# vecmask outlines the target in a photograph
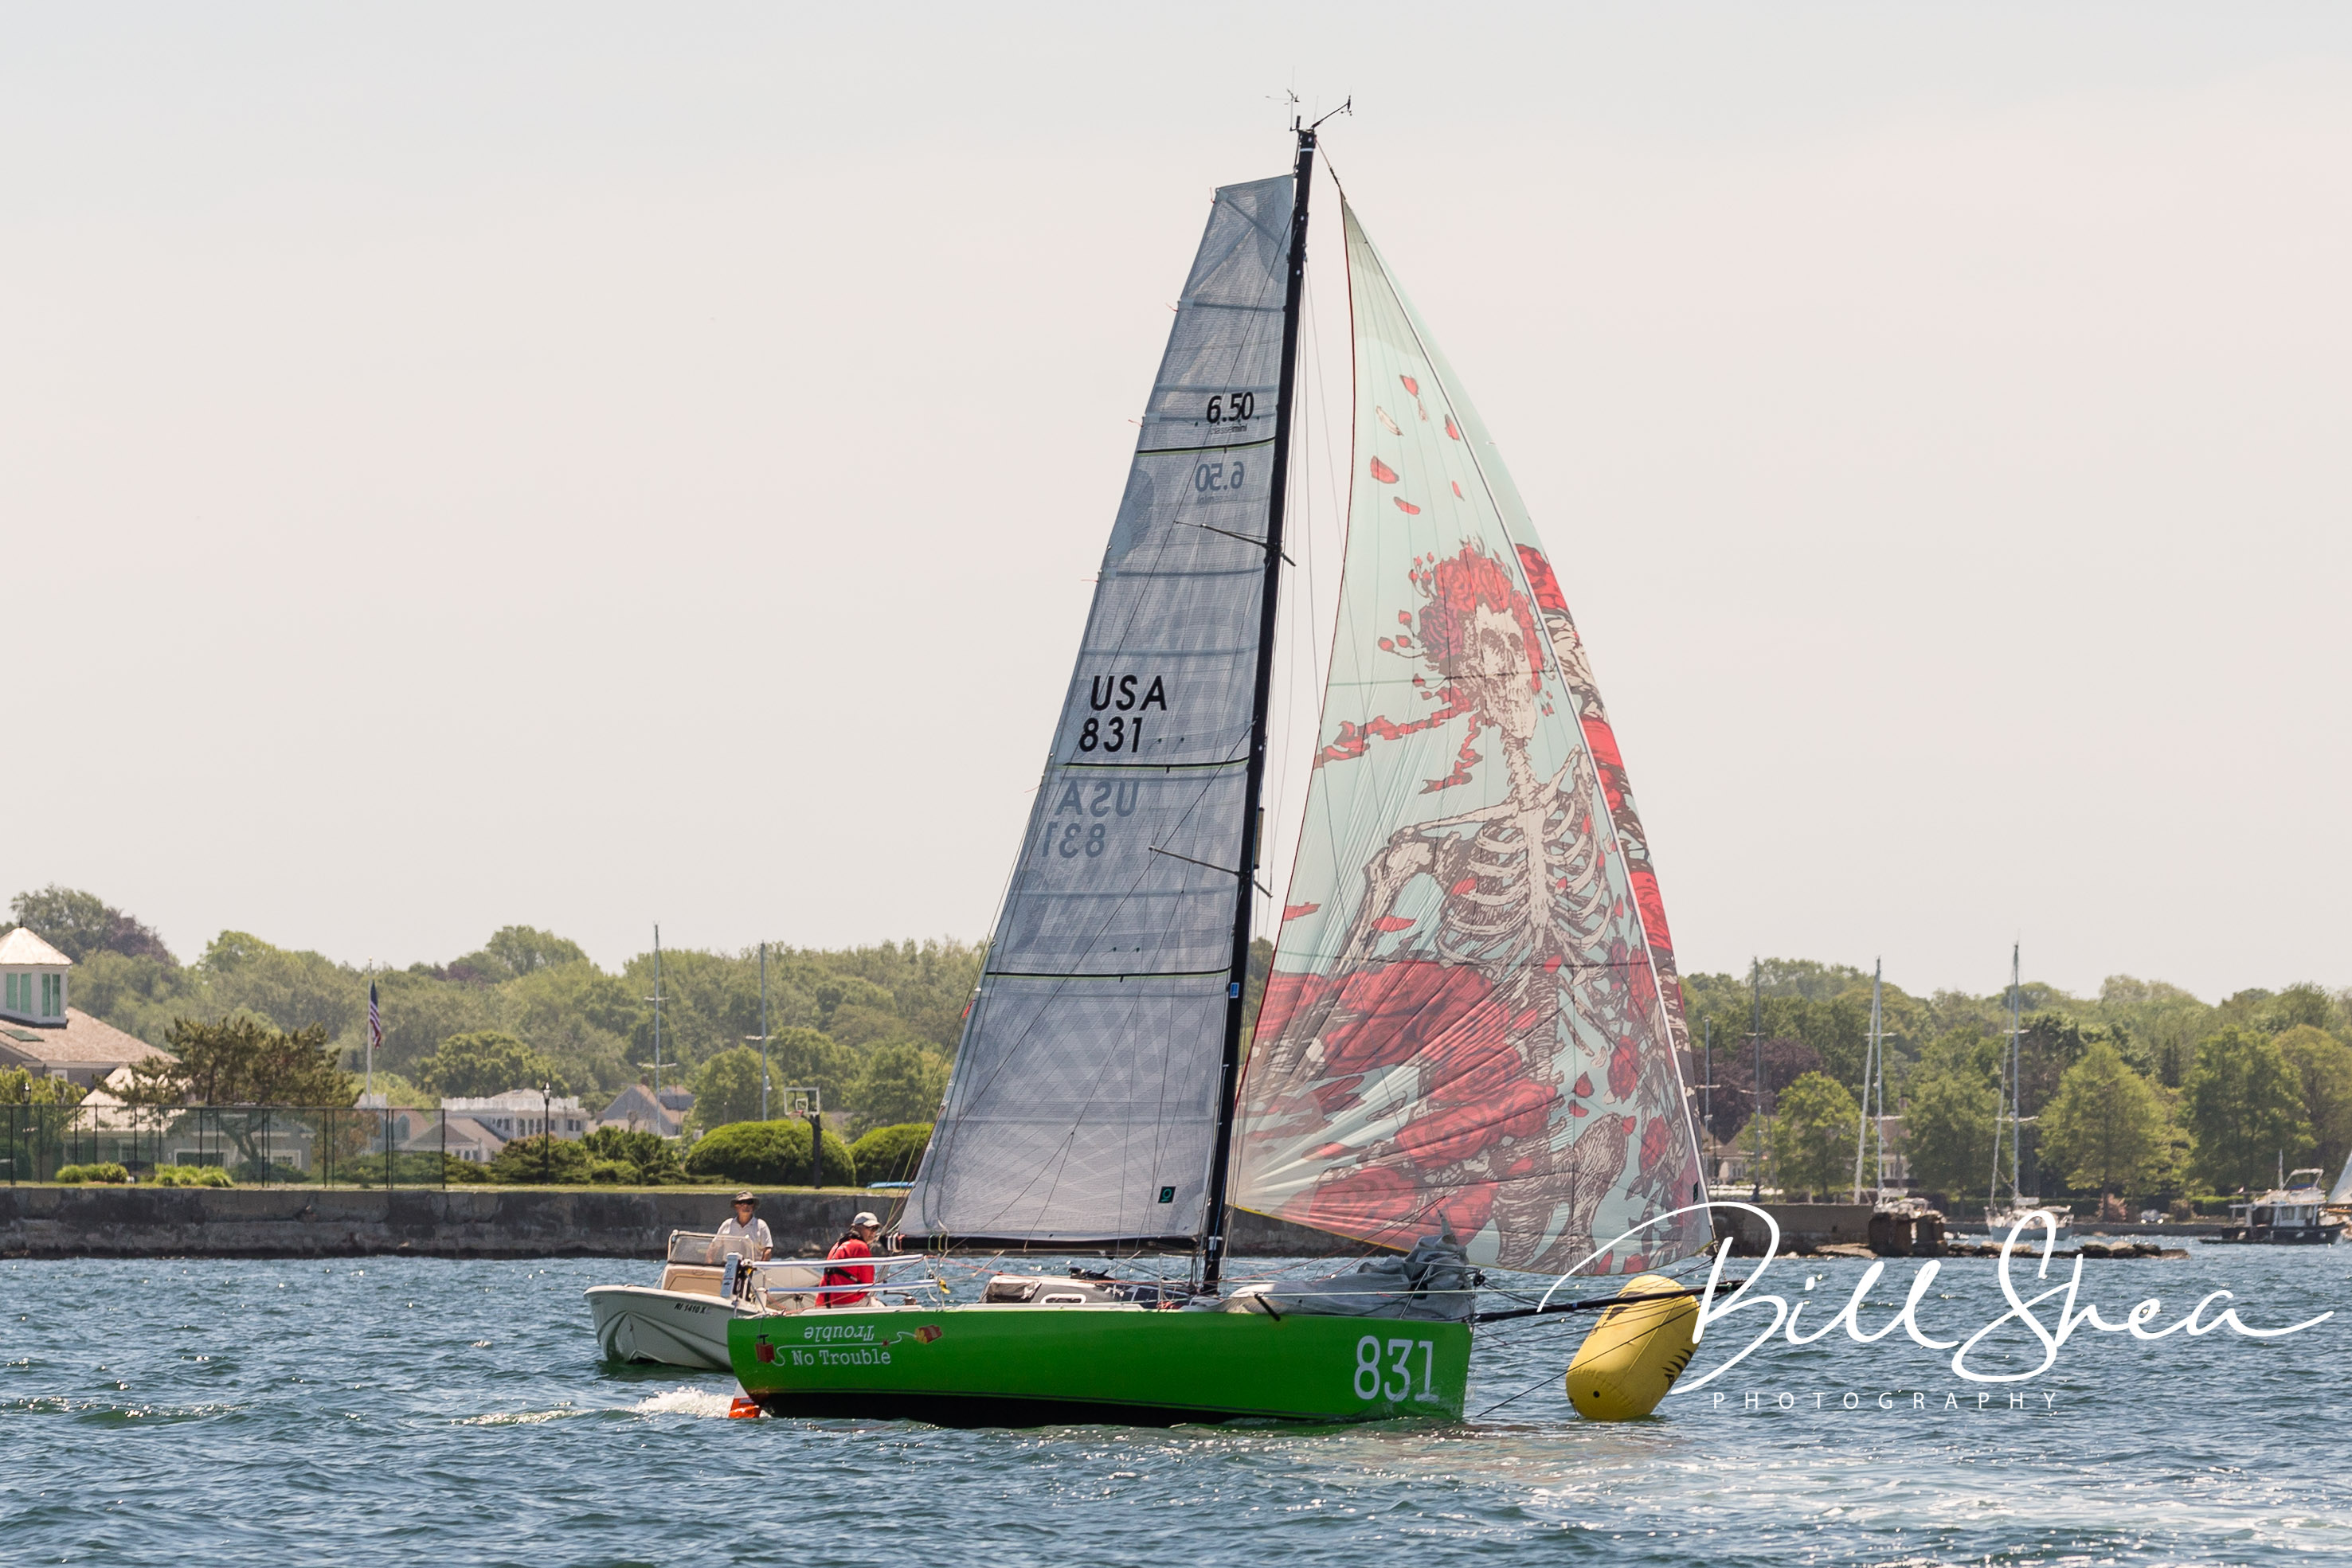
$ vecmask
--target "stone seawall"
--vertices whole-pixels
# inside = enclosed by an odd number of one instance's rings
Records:
[[[717,1188],[614,1191],[590,1188],[236,1189],[29,1186],[0,1188],[0,1258],[162,1257],[286,1258],[404,1255],[473,1258],[582,1256],[658,1260],[673,1229],[709,1230],[728,1217],[727,1192]],[[895,1195],[847,1190],[763,1193],[760,1210],[781,1251],[822,1252],[839,1238],[856,1211],[870,1208],[888,1218]],[[1235,1256],[1351,1257],[1369,1249],[1277,1220],[1237,1213],[1231,1249]]]

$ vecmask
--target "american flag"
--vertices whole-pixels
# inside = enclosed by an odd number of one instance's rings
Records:
[[[383,1028],[377,985],[371,981],[370,998],[368,1014],[369,1041],[371,1050],[381,1047],[383,1040]]]

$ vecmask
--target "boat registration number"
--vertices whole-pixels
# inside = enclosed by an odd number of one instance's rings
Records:
[[[1394,1337],[1384,1342],[1377,1335],[1365,1335],[1357,1343],[1353,1388],[1360,1399],[1436,1401],[1439,1397],[1433,1391],[1433,1341]],[[1414,1390],[1414,1364],[1418,1359],[1419,1388]]]

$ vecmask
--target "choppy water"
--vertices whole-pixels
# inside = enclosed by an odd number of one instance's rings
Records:
[[[1673,1396],[1653,1422],[1605,1427],[1578,1421],[1557,1385],[1580,1329],[1549,1323],[1490,1329],[1474,1358],[1473,1411],[1542,1378],[1539,1391],[1472,1423],[1327,1429],[1063,1427],[1036,1431],[950,1431],[908,1424],[725,1420],[730,1378],[599,1364],[581,1290],[650,1270],[578,1260],[534,1263],[376,1260],[344,1262],[0,1262],[0,1536],[9,1563],[958,1563],[1255,1560],[1289,1564],[1486,1559],[1517,1548],[1549,1560],[1661,1564],[2352,1561],[2345,1441],[2352,1312],[2269,1344],[2221,1333],[2144,1343],[2081,1330],[2018,1409],[1906,1340],[1762,1349],[1711,1388]],[[2247,1322],[2276,1325],[2351,1304],[2352,1249],[2210,1249],[2184,1262],[2086,1262],[2084,1296],[2115,1320],[2144,1294],[2164,1298],[2167,1322],[2210,1289],[2231,1288]],[[1969,1333],[2002,1311],[1992,1262],[1948,1262],[1920,1311],[1931,1333]],[[1843,1304],[1864,1264],[1780,1260],[1766,1283],[1806,1301],[1809,1323]],[[1920,1264],[1893,1263],[1864,1324],[1885,1323]],[[1748,1338],[1738,1317],[1716,1327],[1685,1386]]]

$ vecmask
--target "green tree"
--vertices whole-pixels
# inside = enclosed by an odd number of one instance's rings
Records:
[[[1777,1182],[1785,1190],[1843,1199],[1851,1191],[1860,1110],[1853,1095],[1840,1083],[1819,1072],[1806,1072],[1779,1095],[1772,1134]]]
[[[96,894],[54,883],[44,889],[20,893],[10,901],[16,924],[26,926],[79,965],[100,951],[152,959],[170,967],[176,962],[159,936],[142,923],[105,903]]]
[[[655,1133],[602,1126],[589,1133],[582,1143],[593,1160],[625,1166],[628,1185],[651,1186],[684,1183],[689,1179],[673,1143]]]
[[[712,1056],[695,1071],[691,1084],[696,1099],[688,1117],[695,1129],[706,1131],[734,1123],[758,1120],[761,1111],[761,1057],[755,1050],[740,1045]],[[777,1108],[782,1108],[781,1097],[772,1096]]]
[[[641,1004],[625,982],[584,960],[533,969],[498,989],[497,1001],[505,1027],[554,1061],[576,1092],[590,1088],[607,1095],[640,1080],[630,1055],[629,1040]]]
[[[373,1092],[383,1097],[385,1106],[398,1108],[432,1109],[438,1107],[441,1096],[399,1073],[386,1071],[379,1067],[373,1075]],[[362,1079],[362,1088],[366,1088],[366,1081]]]
[[[896,998],[887,988],[855,975],[835,974],[816,983],[813,992],[818,1009],[817,1028],[837,1039],[844,1039],[837,1028],[843,1009],[849,1008],[862,1013],[895,1019],[897,1013]]]
[[[808,1185],[812,1176],[810,1128],[806,1122],[794,1117],[761,1122],[738,1122],[720,1127],[697,1141],[685,1158],[686,1170],[696,1176],[715,1176],[736,1182],[773,1186]],[[829,1130],[824,1136],[824,1178],[826,1186],[856,1186],[856,1166],[847,1145]]]
[[[850,1149],[862,1182],[866,1184],[913,1179],[933,1130],[929,1123],[876,1127],[859,1137]]]
[[[359,973],[314,952],[281,949],[246,933],[224,931],[209,946],[198,965],[208,1004],[226,1011],[244,1010],[258,1014],[281,1030],[321,1029],[331,1040],[357,1027],[366,1009],[366,983]]]
[[[520,977],[548,968],[584,962],[588,955],[577,944],[549,932],[520,925],[502,927],[486,944],[482,952],[499,963],[509,977]]]
[[[2321,986],[2301,981],[2265,999],[2255,1010],[2255,1023],[2258,1028],[2275,1036],[2302,1027],[2326,1030],[2334,1020],[2330,997]]]
[[[124,1096],[134,1103],[163,1103],[184,1102],[210,1105],[267,1104],[327,1107],[351,1106],[357,1095],[358,1082],[337,1066],[324,1030],[317,1026],[285,1032],[251,1015],[242,1014],[209,1022],[182,1017],[173,1024],[166,1039],[174,1057],[133,1064],[131,1092]]]
[[[512,1035],[497,1030],[481,1030],[453,1035],[444,1040],[422,1066],[418,1075],[425,1086],[446,1097],[477,1097],[552,1082],[557,1092],[570,1092],[555,1063]]]
[[[2000,1105],[1993,1085],[1980,1074],[1962,1065],[1921,1073],[1914,1082],[1905,1111],[1905,1154],[1909,1173],[1921,1188],[1944,1193],[1951,1202],[1985,1191],[1990,1177],[1993,1130]]]
[[[532,1134],[513,1140],[502,1146],[485,1169],[493,1182],[519,1185],[581,1185],[590,1181],[594,1158],[582,1141]]]
[[[931,1122],[940,1112],[950,1077],[950,1065],[946,1059],[910,1043],[883,1044],[870,1054],[850,1101],[854,1108],[870,1122],[884,1124]]]
[[[154,1043],[160,1041],[173,1017],[191,1009],[184,997],[185,974],[178,966],[154,957],[100,950],[77,960],[70,980],[69,998],[75,1009]]]
[[[2127,1064],[2113,1043],[2100,1039],[2088,1044],[2079,1061],[2067,1070],[2041,1123],[2042,1157],[2074,1187],[2117,1196],[2151,1191],[2166,1163],[2168,1115],[2158,1092]]]
[[[454,1035],[499,1028],[502,1022],[497,996],[481,988],[435,979],[428,966],[422,974],[415,969],[383,972],[373,977],[379,985],[385,1039],[374,1054],[374,1063],[418,1079],[441,1040]],[[362,1009],[344,1042],[343,1062],[348,1069],[364,1055],[363,1020],[366,976],[356,976]]]
[[[811,1086],[820,1089],[825,1103],[853,1106],[850,1093],[857,1081],[863,1065],[859,1053],[833,1040],[830,1037],[811,1028],[792,1028],[776,1031],[770,1042],[772,1078],[775,1087]]]
[[[2314,1139],[2314,1159],[2332,1180],[2352,1153],[2352,1049],[2318,1027],[2306,1024],[2285,1030],[2273,1042],[2299,1081],[2305,1115]]]
[[[2272,1184],[2280,1160],[2292,1166],[2301,1159],[2313,1141],[2303,1106],[2302,1085],[2294,1069],[2273,1041],[2248,1030],[2231,1026],[2201,1041],[2184,1092],[2184,1119],[2191,1136],[2190,1176],[2212,1191],[2261,1190]]]
[[[2108,977],[2102,985],[2099,1009],[2107,1021],[2126,1030],[2131,1043],[2123,1050],[2127,1061],[2168,1089],[2180,1088],[2194,1059],[2195,1042],[2213,1028],[2217,1011],[2186,990],[2164,983],[2119,975]]]
[[[0,1068],[0,1105],[74,1105],[86,1096],[88,1090],[66,1080],[31,1072],[25,1069]],[[15,1168],[28,1170],[32,1167],[28,1162]]]

